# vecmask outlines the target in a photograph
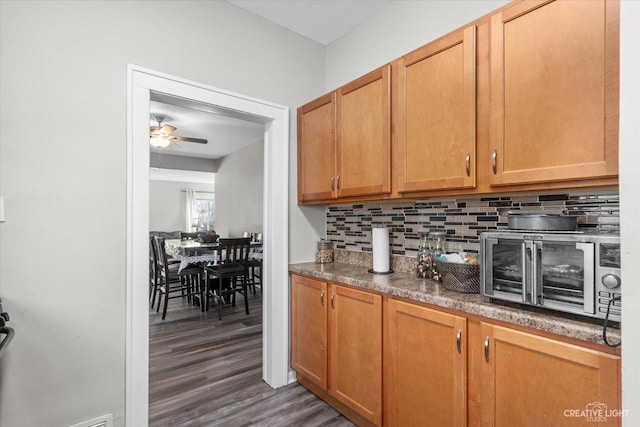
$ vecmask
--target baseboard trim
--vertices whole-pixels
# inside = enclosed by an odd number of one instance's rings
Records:
[[[297,381],[297,379],[296,372],[292,370],[289,370],[288,375],[288,384],[296,383]]]

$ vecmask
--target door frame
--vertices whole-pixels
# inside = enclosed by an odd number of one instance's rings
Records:
[[[211,105],[252,116],[265,123],[264,152],[265,164],[263,186],[264,196],[263,225],[264,229],[263,250],[264,261],[263,284],[263,380],[273,388],[284,386],[289,382],[288,356],[289,336],[288,311],[281,308],[288,306],[288,208],[289,108],[129,64],[127,68],[127,145],[126,218],[126,274],[125,421],[127,426],[143,426],[148,424],[148,371],[149,367],[148,270],[149,194],[149,156],[148,137],[150,93],[157,92]]]

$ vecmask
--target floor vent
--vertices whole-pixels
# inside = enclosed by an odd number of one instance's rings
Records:
[[[107,414],[105,415],[70,426],[71,427],[113,427],[113,418],[112,414]]]

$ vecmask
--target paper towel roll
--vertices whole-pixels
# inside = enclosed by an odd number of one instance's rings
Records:
[[[373,271],[379,273],[384,273],[390,271],[389,264],[390,259],[389,254],[389,235],[388,228],[372,228],[372,240],[373,262]]]

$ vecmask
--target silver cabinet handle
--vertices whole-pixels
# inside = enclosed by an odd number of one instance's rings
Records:
[[[492,168],[494,175],[497,174],[497,151],[498,150],[494,149],[492,154],[491,165],[492,163]]]
[[[324,306],[324,298],[325,292],[326,291],[322,290],[320,296],[321,305]]]
[[[333,175],[331,178],[331,190],[334,191],[335,191],[334,184],[335,178]]]
[[[456,347],[459,354],[461,354],[461,339],[462,333],[461,329],[459,329],[456,336]]]
[[[484,344],[484,357],[486,362],[488,363],[489,361],[489,343],[490,339],[488,335],[485,339]]]
[[[470,176],[470,154],[469,152],[466,156],[465,162],[466,172],[467,176]]]
[[[340,175],[337,175],[336,180],[336,188],[339,189],[340,189]]]
[[[334,302],[335,293],[332,293],[330,300],[332,310],[333,309],[335,309]]]

